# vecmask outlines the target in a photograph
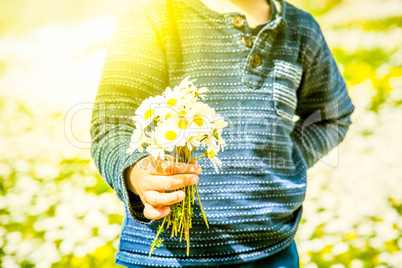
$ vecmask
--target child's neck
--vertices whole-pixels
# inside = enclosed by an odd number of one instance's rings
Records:
[[[260,24],[263,24],[270,21],[271,10],[267,0],[200,0],[207,6],[211,9],[219,13],[238,12],[243,13],[246,17],[249,27],[253,28]]]

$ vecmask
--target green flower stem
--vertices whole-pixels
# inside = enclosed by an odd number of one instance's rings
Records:
[[[163,242],[163,240],[159,239],[158,238],[159,235],[164,231],[163,228],[165,222],[167,217],[165,215],[162,225],[159,226],[157,235],[156,236],[154,240],[153,239],[153,243],[149,254],[149,258],[150,258],[152,253],[158,245],[159,243],[157,242]]]
[[[185,214],[184,212],[185,206],[185,200],[186,198],[182,200],[182,208],[180,220],[180,223],[178,227],[179,231],[180,231],[182,224],[184,224],[183,222]],[[181,239],[180,237],[180,241],[181,243]],[[182,235],[181,236],[182,238]]]
[[[196,191],[200,206],[201,211],[205,222],[208,229],[209,229],[209,227],[207,219],[204,211],[202,207],[201,201],[199,195],[197,185],[195,185]]]
[[[187,192],[186,196],[187,194],[188,196],[188,217],[191,217],[191,197],[190,188],[189,186],[186,187],[187,189],[186,188]]]
[[[194,157],[189,160],[189,164],[190,163],[195,159],[201,157],[206,156],[206,154],[202,154],[204,155],[201,155]]]
[[[182,241],[182,237],[184,229],[184,223],[181,227],[181,231],[179,232],[181,232],[180,237],[180,243]],[[184,215],[183,214],[183,216],[184,216]],[[179,227],[179,229],[180,229],[180,228]]]
[[[202,214],[207,227],[209,230],[209,225],[204,211],[202,207],[201,201],[199,195],[197,185],[192,185],[181,188],[186,194],[185,198],[180,202],[171,205],[171,212],[166,216],[164,218],[162,225],[160,225],[156,236],[153,241],[149,255],[149,259],[153,251],[158,247],[160,247],[163,240],[158,236],[164,231],[163,227],[167,218],[167,225],[166,230],[170,225],[172,229],[171,234],[171,238],[178,235],[180,232],[180,242],[182,241],[183,233],[185,238],[187,242],[187,256],[189,255],[190,235],[190,229],[192,226],[192,217],[193,211],[191,206],[195,201],[195,192],[197,193],[197,197],[199,202]],[[194,149],[190,151],[186,146],[184,147],[175,147],[173,153],[175,163],[176,162],[191,163],[195,159],[200,157],[207,156],[205,154],[197,156],[192,158],[191,156],[194,150]]]
[[[172,223],[171,218],[172,213],[169,213],[168,218],[168,222],[166,228],[167,230],[171,224]]]
[[[189,254],[189,246],[190,238],[190,234],[189,230],[190,226],[191,215],[189,215],[187,219],[188,219],[188,223],[186,227],[187,227],[187,240],[186,238],[187,242],[187,257]]]

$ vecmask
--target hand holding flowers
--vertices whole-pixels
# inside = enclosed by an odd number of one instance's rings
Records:
[[[171,238],[180,232],[180,242],[184,231],[187,242],[187,256],[189,252],[189,241],[190,235],[189,230],[192,225],[191,216],[193,212],[191,205],[194,201],[196,192],[199,201],[201,212],[207,227],[209,228],[208,222],[202,207],[196,184],[198,180],[189,181],[194,177],[187,174],[201,172],[194,164],[197,158],[204,156],[211,161],[218,174],[222,163],[217,156],[217,152],[224,149],[225,142],[222,136],[222,129],[228,125],[220,114],[215,114],[215,110],[197,99],[205,99],[204,94],[208,91],[205,87],[198,89],[187,77],[177,86],[173,90],[169,87],[160,95],[146,99],[135,112],[133,119],[136,127],[131,139],[130,146],[126,152],[131,154],[135,151],[143,152],[147,151],[152,157],[146,158],[151,162],[168,159],[169,161],[163,164],[170,166],[173,160],[174,166],[169,168],[174,171],[168,174],[176,176],[173,180],[164,180],[163,176],[155,177],[149,176],[149,171],[138,171],[136,175],[130,176],[130,180],[133,180],[133,192],[137,192],[148,207],[147,213],[151,213],[151,217],[158,217],[168,213],[168,209],[157,208],[158,206],[172,204],[171,211],[159,227],[158,232],[151,247],[150,256],[155,248],[160,246],[163,240],[157,238],[162,231],[167,218],[167,228],[172,225]],[[154,191],[162,191],[159,196],[159,201],[155,200],[149,201],[149,197],[144,195],[143,189]],[[193,157],[192,154],[198,146],[206,147],[204,154]],[[179,190],[174,195],[163,192],[181,188],[185,194],[184,200]],[[177,163],[184,164],[186,173],[177,172]],[[154,164],[154,174],[160,174]],[[172,155],[166,154],[171,151]],[[150,183],[152,179],[156,180]]]
[[[165,191],[171,191],[179,189],[198,183],[199,179],[197,175],[201,173],[202,171],[201,167],[195,164],[181,165],[172,161],[173,160],[171,156],[167,155],[167,160],[156,160],[152,159],[152,156],[148,156],[138,161],[128,174],[126,184],[129,190],[140,196],[144,206],[144,216],[149,219],[160,219],[167,215],[171,212],[169,205],[182,201],[184,199],[185,195],[184,191],[176,191],[169,193],[165,193]]]

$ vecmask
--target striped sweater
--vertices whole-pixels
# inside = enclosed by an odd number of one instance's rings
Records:
[[[91,126],[92,147],[91,154],[102,177],[125,205],[126,212],[121,231],[119,248],[115,262],[124,266],[137,265],[167,267],[229,265],[260,259],[282,250],[292,242],[302,215],[302,203],[306,195],[306,171],[343,140],[351,121],[350,116],[354,109],[344,81],[318,24],[312,15],[282,0],[270,0],[275,8],[270,20],[254,37],[242,12],[219,13],[212,10],[199,0],[127,0],[121,12],[109,45],[93,110]],[[162,220],[148,220],[142,213],[143,205],[139,197],[127,189],[124,178],[125,171],[148,153],[125,154],[134,126],[131,117],[144,99],[161,93],[168,85],[172,88],[187,76],[195,80],[195,86],[209,88],[205,102],[212,107],[229,122],[222,135],[228,145],[219,155],[223,165],[221,172],[217,175],[208,159],[200,158],[199,163],[203,169],[198,187],[202,204],[211,226],[207,229],[201,215],[197,198],[194,206],[193,225],[190,235],[190,255],[186,257],[186,243],[180,242],[166,232],[161,235],[165,242],[148,258],[150,245]],[[193,155],[203,154],[199,148]]]

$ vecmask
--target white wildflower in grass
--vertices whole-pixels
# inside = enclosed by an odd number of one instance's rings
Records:
[[[167,154],[173,154],[174,162],[191,163],[197,158],[205,157],[211,161],[218,174],[222,164],[216,154],[226,145],[224,140],[221,136],[224,127],[228,125],[221,115],[215,113],[215,109],[200,101],[205,99],[205,93],[209,91],[206,87],[198,88],[192,83],[196,80],[189,80],[187,76],[180,84],[172,89],[168,87],[161,95],[151,97],[143,101],[132,118],[135,123],[135,129],[132,135],[130,143],[126,153],[132,154],[136,151],[149,153],[155,159],[165,159]],[[171,205],[171,213],[165,217],[151,246],[149,257],[155,248],[159,247],[163,241],[158,235],[164,231],[164,225],[167,219],[167,228],[172,224],[172,237],[180,233],[180,242],[184,231],[187,242],[187,256],[189,252],[189,230],[191,226],[191,216],[193,212],[190,205],[194,203],[195,193],[197,194],[202,214],[207,227],[210,228],[203,210],[196,185],[182,187],[186,194],[184,201]],[[193,157],[192,154],[197,146],[206,147],[205,154]]]

